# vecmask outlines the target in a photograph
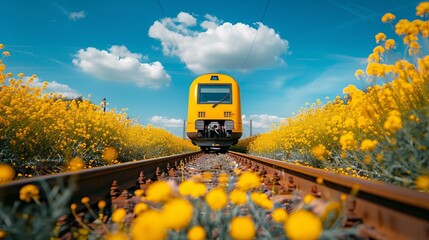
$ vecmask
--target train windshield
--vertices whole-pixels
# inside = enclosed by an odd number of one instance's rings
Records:
[[[213,104],[217,103],[226,104],[231,104],[232,99],[231,92],[231,85],[211,84],[200,84],[199,86],[198,97],[198,103],[201,104]]]

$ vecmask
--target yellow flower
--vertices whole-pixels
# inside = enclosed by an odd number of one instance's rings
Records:
[[[364,73],[365,72],[361,69],[357,69],[359,70],[356,70],[355,75],[355,77],[359,79],[359,77],[363,75]]]
[[[230,236],[235,240],[249,240],[254,239],[256,233],[255,228],[254,222],[252,220],[250,216],[237,216],[239,217],[235,217],[231,220],[230,227]]]
[[[375,149],[378,144],[378,141],[374,140],[366,139],[362,141],[361,145],[360,150],[365,151],[371,151]]]
[[[70,205],[71,210],[74,211],[77,209],[77,204],[74,203]]]
[[[124,220],[127,213],[125,209],[123,208],[119,208],[115,210],[112,215],[112,221],[115,223],[119,223],[123,221]]]
[[[260,187],[261,185],[260,179],[258,175],[255,173],[249,171],[240,175],[237,183],[237,187],[242,190],[245,191],[247,191],[251,189],[255,189]]]
[[[143,195],[144,191],[140,189],[138,189],[134,191],[134,195],[138,197],[141,197]]]
[[[227,174],[225,173],[221,173],[220,175],[219,173],[218,180],[219,184],[224,184],[228,183],[229,178]]]
[[[90,202],[90,198],[88,197],[83,197],[81,200],[82,203],[84,204],[88,204]]]
[[[198,198],[199,197],[204,196],[207,190],[207,188],[205,184],[201,183],[195,183],[194,187],[191,192],[191,196],[194,198]]]
[[[0,50],[4,48],[4,44],[0,44]]]
[[[317,198],[313,195],[311,194],[306,194],[304,197],[303,202],[304,200],[304,204],[308,204]]]
[[[105,238],[102,239],[106,240],[127,240],[129,239],[126,233],[125,233],[121,231],[117,232],[111,232],[106,235]]]
[[[321,144],[319,144],[311,149],[313,150],[311,151],[314,156],[319,160],[324,160],[325,158],[324,156],[327,151],[326,150],[325,146]]]
[[[106,147],[108,148],[104,148],[102,155],[102,157],[104,160],[112,162],[117,159],[118,155],[118,153],[116,149],[112,147]]]
[[[342,146],[342,150],[352,150],[356,148],[357,147],[357,143],[355,139],[354,138],[354,134],[352,132],[348,132],[340,137],[340,143]]]
[[[395,48],[395,44],[396,44],[394,39],[390,39],[386,40],[385,44],[385,48],[389,50],[393,49]]]
[[[193,205],[188,201],[184,199],[178,198],[169,201],[163,206],[161,214],[162,214],[164,221],[166,227],[174,230],[179,231],[187,227],[190,223],[192,219],[193,213]]]
[[[39,195],[39,191],[38,187],[32,184],[28,184],[21,188],[20,193],[20,198],[22,201],[29,202],[33,199],[37,200],[41,197]]]
[[[400,117],[400,113],[398,111],[394,110],[390,112],[389,112],[388,116],[385,122],[384,123],[383,128],[388,131],[392,133],[394,133],[398,130],[402,128],[402,121]]]
[[[169,199],[172,195],[173,192],[171,186],[165,181],[160,180],[153,183],[148,187],[146,192],[146,196],[149,201],[158,202],[164,202]]]
[[[81,157],[76,157],[70,160],[69,161],[67,169],[69,169],[71,171],[78,171],[82,170],[85,166],[85,164]]]
[[[396,17],[394,14],[390,13],[387,13],[383,15],[381,20],[382,20],[383,23],[389,22],[390,23],[397,18]]]
[[[309,211],[305,210],[299,210],[292,213],[289,217],[285,223],[284,227],[287,237],[293,240],[311,240],[318,239],[322,231],[322,224],[320,220],[316,215]]]
[[[230,198],[232,203],[239,206],[245,204],[247,201],[247,196],[245,192],[240,190],[235,190],[230,193]]]
[[[185,180],[187,181],[183,181],[179,186],[179,193],[183,196],[187,196],[191,195],[192,191],[195,187],[195,182],[190,180]]]
[[[100,209],[104,209],[106,206],[106,202],[103,200],[102,200],[98,202],[98,206]]]
[[[206,237],[205,229],[201,226],[194,226],[188,231],[187,236],[189,240],[204,240]]]
[[[145,203],[139,202],[141,203],[137,203],[134,207],[134,214],[138,216],[139,215],[145,211],[148,210],[148,205]]]
[[[4,56],[8,56],[6,57],[10,56],[10,52],[9,51],[5,51],[1,54]]]
[[[202,177],[203,179],[207,180],[211,180],[212,176],[212,173],[210,172],[203,172]]]
[[[425,191],[429,191],[429,176],[425,175],[422,175],[418,177],[414,180],[414,183],[418,189]]]
[[[221,209],[225,207],[227,205],[228,199],[227,195],[223,189],[219,188],[215,188],[208,192],[205,198],[206,201],[210,208],[216,211]]]
[[[253,192],[251,195],[251,199],[254,203],[263,208],[267,210],[268,210],[272,209],[274,205],[271,200],[270,200],[266,194],[257,192]]]
[[[5,182],[12,180],[15,176],[15,171],[10,165],[6,164],[0,164],[0,183]]]
[[[279,208],[275,209],[272,213],[272,217],[274,221],[280,223],[284,223],[286,220],[288,216],[288,215],[285,209]]]
[[[428,14],[429,12],[429,2],[423,2],[419,4],[416,8],[416,15],[418,16],[422,16],[423,18],[423,16]]]
[[[386,39],[386,35],[383,33],[382,32],[378,33],[375,37],[376,43],[379,43],[380,40],[383,41]]]
[[[144,212],[140,215],[134,220],[133,225],[131,229],[132,239],[135,240],[161,240],[166,238],[167,234],[167,230],[164,223],[162,215],[158,212],[153,210],[149,210]]]

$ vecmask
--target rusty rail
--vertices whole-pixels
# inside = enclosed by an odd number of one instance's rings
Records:
[[[366,227],[367,233],[371,239],[429,239],[429,194],[420,192],[413,190],[381,183],[376,181],[362,179],[354,177],[337,174],[320,169],[302,166],[281,161],[232,152],[229,153],[241,162],[246,162],[252,169],[256,166],[261,167],[268,173],[279,178],[279,183],[284,190],[293,189],[298,191],[302,195],[309,193],[325,199],[340,199],[341,194],[348,194],[347,206],[348,210],[346,220],[363,222]]]
[[[162,172],[166,172],[167,164],[171,166],[178,165],[180,161],[188,162],[198,156],[201,152],[192,152],[183,154],[137,161],[101,167],[97,167],[76,172],[70,172],[52,175],[43,176],[19,180],[0,185],[0,199],[4,202],[11,202],[18,199],[20,189],[27,184],[33,184],[40,185],[40,181],[45,181],[51,186],[56,184],[60,181],[66,184],[71,178],[76,179],[76,183],[78,187],[75,191],[71,200],[73,202],[79,202],[82,197],[86,196],[90,196],[90,204],[94,204],[100,200],[105,199],[109,194],[113,181],[117,183],[121,189],[128,189],[138,185],[138,177],[143,173],[146,178],[151,178]]]

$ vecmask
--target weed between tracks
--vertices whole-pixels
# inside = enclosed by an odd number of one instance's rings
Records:
[[[14,212],[10,209],[1,210],[0,214],[16,217],[7,221],[0,220],[0,233],[8,239],[19,239],[23,236],[32,235],[33,239],[45,239],[49,236],[53,239],[191,239],[310,239],[323,238],[327,239],[338,238],[346,239],[357,235],[359,231],[358,227],[348,228],[342,227],[346,217],[343,211],[345,198],[327,201],[320,200],[311,195],[307,195],[302,198],[296,194],[275,197],[261,182],[261,178],[256,173],[243,169],[232,159],[225,155],[206,155],[185,166],[186,180],[182,182],[181,177],[170,179],[161,179],[149,185],[145,191],[137,190],[130,208],[116,208],[112,206],[113,212],[111,216],[106,208],[106,201],[101,201],[98,205],[98,209],[93,210],[88,204],[89,198],[83,198],[81,203],[87,207],[88,211],[85,215],[76,215],[77,204],[72,204],[70,208],[76,220],[71,233],[65,234],[59,231],[62,227],[58,221],[59,213],[64,214],[66,208],[64,204],[71,195],[71,190],[45,189],[45,194],[61,200],[57,203],[55,212],[51,205],[53,202],[41,203],[39,193],[35,191],[34,187],[30,187],[22,193],[22,200],[28,201],[25,213],[15,208]],[[45,224],[43,234],[39,234],[41,221]],[[182,172],[178,169],[177,176]]]

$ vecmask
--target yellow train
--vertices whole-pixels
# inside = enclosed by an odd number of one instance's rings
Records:
[[[231,146],[236,144],[242,135],[242,121],[240,97],[240,93],[239,86],[233,78],[225,74],[213,73],[201,75],[195,79],[190,86],[187,123],[187,135],[192,141],[192,143],[199,146],[203,152],[226,152]]]

